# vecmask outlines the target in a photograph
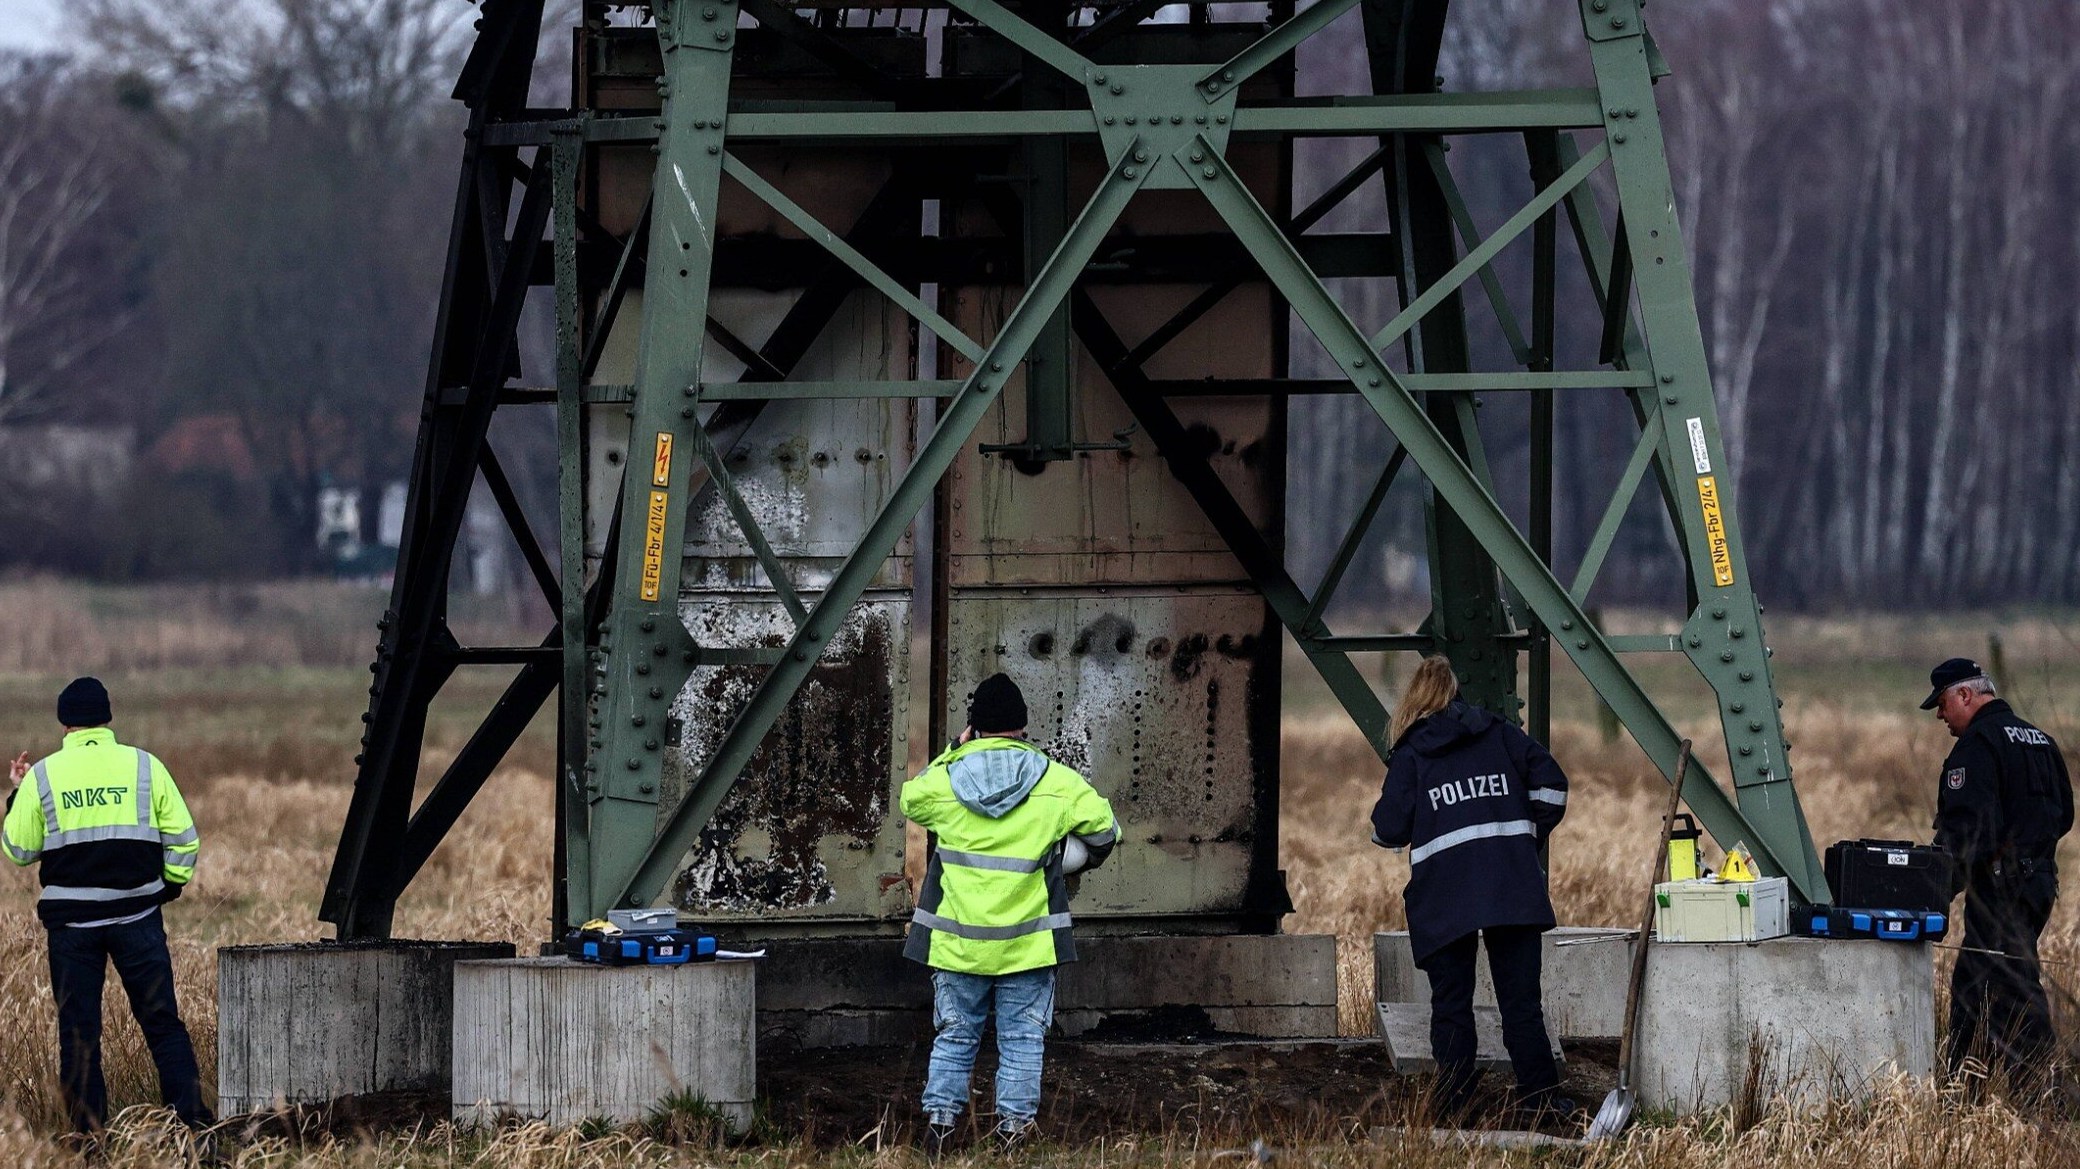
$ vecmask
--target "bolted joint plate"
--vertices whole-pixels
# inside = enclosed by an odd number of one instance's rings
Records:
[[[1578,0],[1587,39],[1593,42],[1609,41],[1642,36],[1645,30],[1639,0]]]
[[[1791,765],[1783,750],[1784,735],[1777,707],[1759,609],[1751,595],[1736,589],[1703,589],[1700,603],[1687,620],[1680,638],[1680,648],[1714,691],[1729,750],[1730,776],[1737,789],[1789,781]]]
[[[676,0],[676,2],[657,6],[656,13],[661,49],[666,55],[681,48],[713,51],[733,50],[737,26],[738,9],[734,0]]]
[[[1195,164],[1191,154],[1225,150],[1233,123],[1236,87],[1209,99],[1198,88],[1205,65],[1089,66],[1085,71],[1086,88],[1103,150],[1115,165],[1142,168],[1148,176],[1145,186],[1152,189],[1190,189],[1193,184],[1183,167],[1211,163],[1208,157]]]
[[[665,728],[674,703],[691,675],[697,645],[680,618],[675,597],[667,597],[652,607],[631,607],[607,620],[611,652],[599,656],[605,691],[596,701],[601,724],[594,733],[602,745],[591,750],[590,761],[595,763],[593,803],[606,798],[658,805],[663,784]]]

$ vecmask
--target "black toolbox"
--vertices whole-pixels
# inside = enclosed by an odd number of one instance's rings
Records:
[[[1950,903],[1953,859],[1945,849],[1905,841],[1863,840],[1843,840],[1827,848],[1824,860],[1825,877],[1833,892],[1836,905],[1919,911],[1947,911]]]

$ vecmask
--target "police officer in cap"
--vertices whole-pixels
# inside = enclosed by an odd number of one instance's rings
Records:
[[[1953,975],[1946,1060],[1953,1074],[1972,1055],[2005,1069],[2014,1083],[2024,1081],[2053,1050],[2054,1037],[2038,962],[2038,941],[2058,891],[2054,847],[2073,825],[2073,798],[2067,768],[2059,748],[2046,733],[2017,716],[1976,661],[1952,657],[1931,671],[1931,690],[1920,709],[1933,710],[1958,742],[1945,760],[1938,790],[1935,842],[1956,857],[1952,893],[1966,892],[1965,935]]]

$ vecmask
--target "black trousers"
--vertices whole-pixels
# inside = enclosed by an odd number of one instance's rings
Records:
[[[1541,929],[1529,926],[1496,927],[1467,935],[1438,949],[1419,963],[1431,985],[1431,1043],[1440,1074],[1438,1107],[1445,1112],[1461,1111],[1472,1099],[1476,1078],[1476,1039],[1473,1012],[1478,941],[1484,938],[1501,1018],[1505,1046],[1510,1058],[1521,1103],[1536,1104],[1551,1094],[1560,1082],[1542,1010],[1541,982]]]
[[[156,911],[140,921],[120,925],[83,928],[60,926],[48,930],[50,971],[58,1021],[61,1088],[72,1125],[81,1132],[103,1125],[107,1115],[107,1095],[101,1064],[103,993],[107,965],[112,960],[157,1068],[163,1100],[187,1124],[199,1126],[213,1121],[203,1101],[198,1067],[190,1036],[178,1013],[172,967],[161,914]]]
[[[1967,1058],[1976,1057],[2007,1072],[2013,1082],[2027,1083],[2057,1048],[2038,958],[2038,942],[2056,896],[2057,884],[2054,872],[2036,872],[2024,877],[1975,881],[1966,899],[1964,947],[1954,967],[1945,1061],[1953,1075]],[[1996,951],[2004,957],[1975,950]]]

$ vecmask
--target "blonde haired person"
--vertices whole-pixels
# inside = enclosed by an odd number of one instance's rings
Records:
[[[1540,848],[1565,814],[1568,780],[1545,747],[1510,723],[1458,699],[1458,684],[1448,658],[1425,657],[1411,678],[1392,721],[1393,746],[1380,800],[1372,811],[1373,841],[1385,847],[1408,847],[1411,876],[1404,895],[1415,963],[1428,977],[1432,990],[1431,1043],[1440,1074],[1438,1107],[1446,1116],[1465,1112],[1474,1095],[1476,1045],[1472,1005],[1477,947],[1484,939],[1516,1084],[1519,1109],[1578,1117],[1576,1103],[1557,1094],[1558,1075],[1541,1007],[1540,935],[1555,924]]]

